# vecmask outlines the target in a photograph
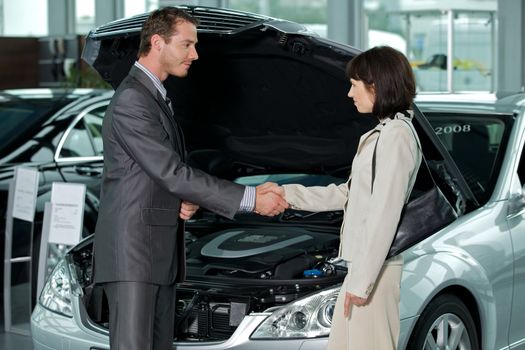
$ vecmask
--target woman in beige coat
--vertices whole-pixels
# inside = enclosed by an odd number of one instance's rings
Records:
[[[328,349],[373,350],[396,349],[399,335],[399,307],[401,274],[403,261],[401,255],[385,260],[399,221],[402,209],[412,189],[421,160],[417,137],[411,123],[413,113],[409,110],[415,95],[415,80],[409,63],[404,55],[389,47],[375,47],[359,55],[349,62],[346,73],[352,85],[348,94],[360,113],[369,113],[380,122],[374,129],[362,135],[352,164],[351,175],[347,182],[338,186],[333,184],[325,187],[305,187],[301,185],[267,186],[283,195],[292,208],[316,212],[344,209],[345,213],[341,229],[340,256],[347,262],[348,273],[342,285],[334,311]],[[375,151],[375,179],[372,185],[372,159]]]

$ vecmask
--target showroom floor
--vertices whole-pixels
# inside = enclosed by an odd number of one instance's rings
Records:
[[[4,333],[3,330],[0,334],[0,349],[5,350],[31,350],[33,349],[31,337],[29,336],[25,336],[13,333]]]
[[[30,295],[26,293],[27,287],[26,290],[16,289],[14,290],[11,296],[12,306],[11,322],[14,332],[5,332],[4,315],[4,309],[2,304],[0,302],[0,350],[33,350],[32,339],[30,335],[21,335],[20,333],[30,334],[29,318],[30,319],[27,303],[25,303],[25,308],[24,305],[23,300],[28,300]],[[0,293],[0,300],[3,301],[4,297],[3,293]]]

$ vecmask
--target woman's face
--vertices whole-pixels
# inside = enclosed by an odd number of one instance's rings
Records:
[[[348,93],[348,97],[352,98],[357,109],[361,113],[372,113],[375,100],[375,94],[373,88],[369,90],[361,80],[350,79],[351,87]]]

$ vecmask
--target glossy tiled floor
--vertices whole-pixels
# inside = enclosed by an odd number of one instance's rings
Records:
[[[31,350],[33,349],[31,337],[29,336],[25,336],[13,333],[4,333],[3,330],[0,333],[0,350]]]

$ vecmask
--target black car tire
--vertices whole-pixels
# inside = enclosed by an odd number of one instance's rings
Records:
[[[444,294],[437,297],[429,303],[421,315],[411,335],[407,348],[409,350],[445,349],[464,350],[480,350],[477,328],[468,307],[457,296],[450,294]]]

